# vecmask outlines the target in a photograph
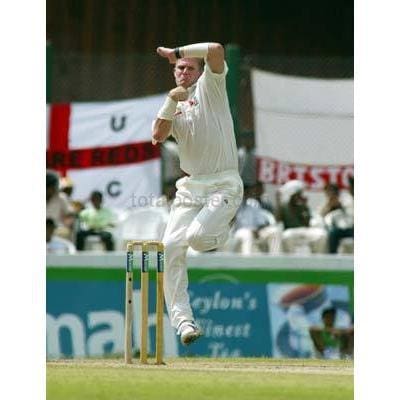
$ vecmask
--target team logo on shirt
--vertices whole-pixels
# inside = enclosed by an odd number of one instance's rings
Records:
[[[181,103],[174,114],[175,117],[184,113],[187,113],[192,114],[194,110],[198,109],[199,105],[199,102],[196,96],[193,96],[193,97]],[[196,111],[196,115],[197,113],[199,111]]]
[[[192,98],[187,101],[190,106],[193,107],[197,106],[199,104],[198,100],[196,96],[192,96],[194,97]]]

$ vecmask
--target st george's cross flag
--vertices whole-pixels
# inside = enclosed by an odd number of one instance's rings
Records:
[[[86,202],[94,189],[103,192],[105,206],[123,209],[139,206],[149,205],[161,193],[161,168],[160,147],[151,145],[151,125],[165,98],[165,94],[119,101],[63,104],[52,104],[47,106],[47,168],[58,171],[61,176],[68,176],[74,183],[73,199]]]

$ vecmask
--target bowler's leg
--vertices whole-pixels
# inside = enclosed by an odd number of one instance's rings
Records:
[[[190,302],[188,292],[188,280],[186,260],[186,255],[188,247],[188,243],[186,239],[186,232],[188,227],[198,212],[199,208],[181,204],[179,205],[173,205],[163,240],[165,248],[164,294],[167,308],[172,326],[177,329],[179,324],[186,320],[193,320],[193,314],[190,306]]]
[[[189,227],[186,235],[189,245],[194,249],[200,251],[208,251],[220,247],[225,243],[229,236],[230,224],[236,213],[241,201],[242,195],[240,192],[235,196],[222,192],[213,194],[208,200],[208,204],[203,207]]]

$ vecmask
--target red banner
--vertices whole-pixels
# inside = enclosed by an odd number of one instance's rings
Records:
[[[349,186],[349,178],[353,176],[354,172],[354,165],[310,165],[288,162],[265,157],[259,157],[257,161],[257,173],[258,179],[262,182],[277,185],[281,185],[290,180],[295,179],[303,181],[306,185],[308,189],[315,190],[322,190],[327,183],[333,183],[338,185],[340,189],[347,189]]]
[[[87,149],[82,149],[59,151],[48,150],[46,155],[47,157],[47,167],[58,170],[65,169],[77,169],[101,167],[140,163],[144,161],[160,158],[160,146],[153,146],[151,142],[139,142],[124,145],[104,147],[98,147]]]

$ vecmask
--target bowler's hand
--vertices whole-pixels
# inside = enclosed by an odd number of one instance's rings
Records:
[[[157,145],[158,142],[156,142],[158,141],[153,138],[152,139],[152,145]]]
[[[170,97],[175,101],[177,102],[180,101],[185,101],[188,99],[189,95],[189,94],[188,90],[181,86],[178,86],[170,91],[168,95]]]
[[[175,64],[177,60],[176,56],[175,55],[174,49],[163,47],[158,47],[157,50],[157,52],[160,56],[168,59],[170,64]]]

